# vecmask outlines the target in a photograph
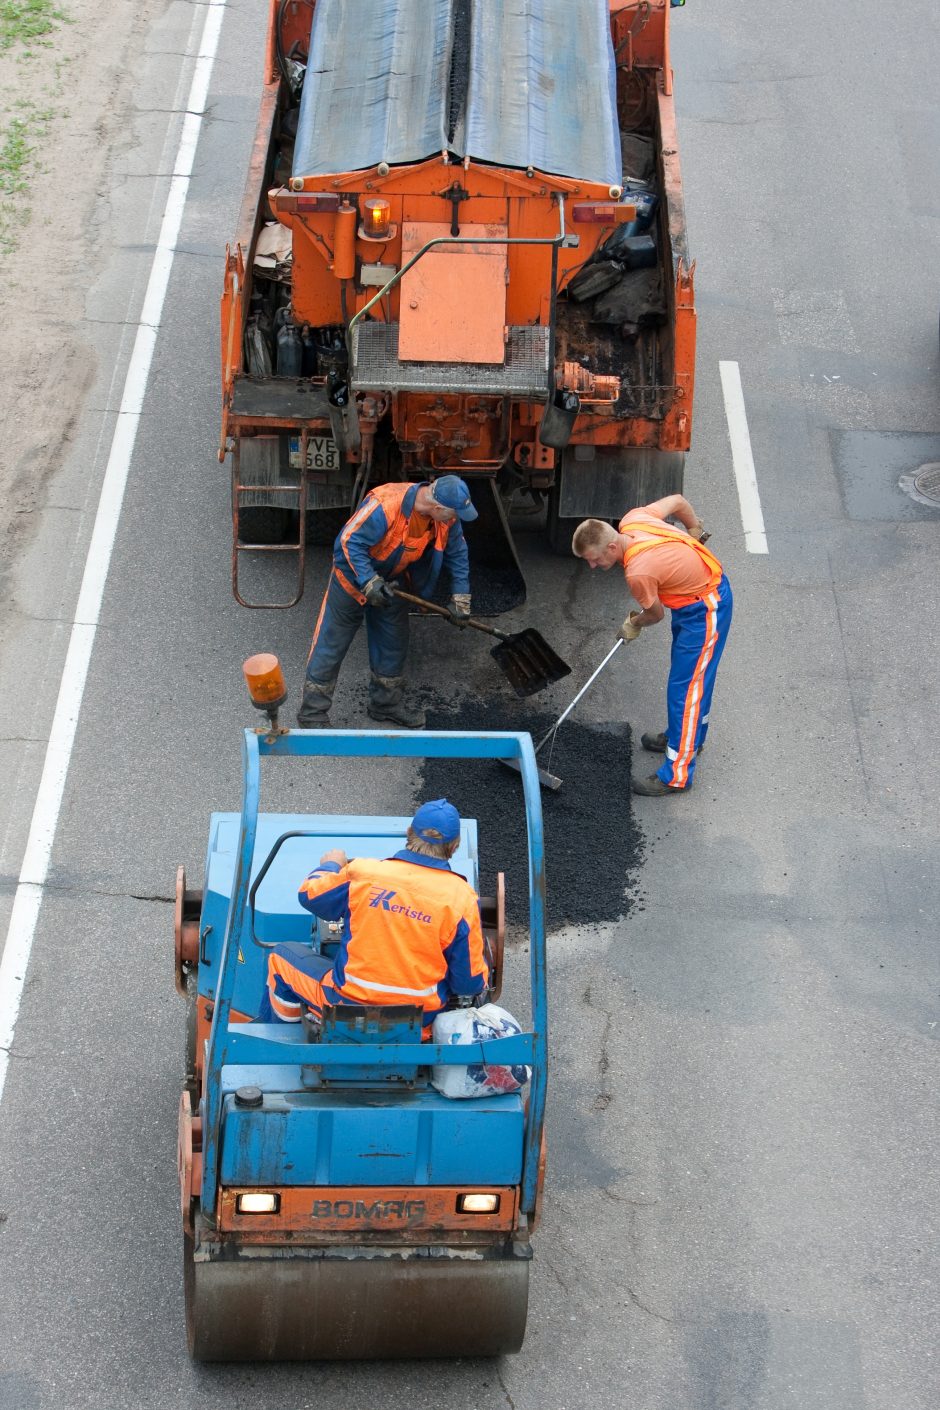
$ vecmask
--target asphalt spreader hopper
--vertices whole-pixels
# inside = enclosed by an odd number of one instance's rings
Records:
[[[275,704],[268,727],[244,731],[242,812],[212,814],[203,894],[188,890],[182,868],[177,879],[176,978],[190,1008],[187,1072],[180,1110],[179,1147],[186,1314],[190,1353],[199,1360],[222,1361],[494,1356],[519,1350],[525,1333],[531,1242],[540,1200],[546,1084],[546,1004],[543,841],[538,777],[530,736],[514,733],[279,731]],[[290,759],[312,771],[320,760],[351,758],[519,759],[523,781],[530,867],[530,991],[505,996],[517,1013],[532,1013],[528,1031],[459,1046],[422,1038],[421,1009],[381,1005],[325,1007],[320,1023],[260,1023],[270,947],[292,941],[330,959],[343,946],[343,921],[314,920],[298,903],[298,887],[327,849],[340,848],[351,858],[387,858],[404,846],[409,817],[266,813],[259,811],[261,760]],[[458,1101],[441,1093],[433,1074],[476,1065],[531,1069],[524,1089]],[[480,907],[494,998],[502,981],[503,895],[501,875]],[[476,821],[464,817],[452,866],[479,891]]]

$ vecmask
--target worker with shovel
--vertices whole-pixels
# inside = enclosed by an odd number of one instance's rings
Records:
[[[432,483],[389,483],[372,489],[335,539],[333,565],[314,631],[297,720],[302,728],[330,728],[329,712],[340,667],[361,622],[365,619],[371,674],[367,712],[371,719],[411,728],[424,727],[424,712],[405,703],[403,692],[409,633],[409,603],[396,596],[392,583],[407,586],[423,598],[432,594],[443,565],[449,573],[452,596],[449,609],[457,617],[469,616],[471,608],[468,551],[461,524],[478,518],[465,482],[455,475],[444,475]]]
[[[642,610],[630,613],[619,632],[626,642],[638,637],[642,628],[662,621],[667,606],[672,612],[672,649],[667,691],[667,731],[641,735],[643,748],[666,756],[660,769],[649,777],[631,779],[634,793],[659,798],[691,788],[697,755],[705,741],[716,674],[732,619],[732,591],[718,559],[703,546],[709,536],[688,500],[677,493],[626,513],[616,531],[606,522],[590,518],[579,525],[572,539],[572,551],[592,568],[608,569],[621,563],[630,591]],[[672,516],[685,526],[685,533],[666,522]]]

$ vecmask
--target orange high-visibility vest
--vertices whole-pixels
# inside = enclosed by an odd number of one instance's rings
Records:
[[[659,596],[663,605],[672,609],[682,607],[699,600],[718,585],[723,575],[723,569],[719,560],[700,543],[690,535],[678,530],[635,520],[628,521],[624,518],[617,527],[622,532],[640,529],[651,535],[651,539],[631,544],[624,553],[623,562],[625,574],[628,562],[646,550],[654,548],[661,542],[676,542],[685,544],[696,551],[709,575],[709,580],[701,593],[694,595],[678,595],[666,594],[660,591]]]
[[[347,523],[341,533],[341,540],[344,550],[347,539],[369,516],[377,505],[382,509],[388,526],[385,536],[369,549],[369,557],[378,564],[385,561],[401,546],[402,552],[393,571],[393,576],[399,576],[413,563],[418,560],[432,543],[434,548],[443,551],[448,540],[451,524],[429,520],[429,528],[414,534],[410,533],[411,518],[402,512],[402,503],[407,493],[415,487],[412,481],[399,484],[391,483],[373,488],[358,510]],[[358,588],[337,568],[336,575],[342,587],[362,604],[365,600]]]
[[[398,856],[386,860],[352,859],[338,872],[316,870],[299,887],[299,903],[319,915],[344,912],[348,927],[328,981],[347,999],[363,1004],[415,1003],[431,1013],[441,1008],[449,994],[448,974],[456,968],[466,981],[458,992],[473,994],[483,988],[487,970],[477,896],[464,878],[446,867],[410,862]]]

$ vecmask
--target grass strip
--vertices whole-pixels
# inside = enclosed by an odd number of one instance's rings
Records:
[[[50,35],[60,23],[67,22],[68,16],[51,0],[0,0],[0,51],[7,50],[18,44],[44,43],[46,36]]]

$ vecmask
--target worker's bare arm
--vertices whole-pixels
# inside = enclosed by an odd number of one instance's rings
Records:
[[[638,612],[631,614],[631,619],[634,625],[642,628],[648,625],[653,625],[661,621],[664,616],[664,609],[662,604],[658,599],[650,606]]]
[[[673,494],[644,507],[651,516],[662,519],[677,518],[694,538],[698,538],[703,528],[702,522],[688,500],[682,494]]]
[[[348,859],[344,851],[340,849],[332,849],[327,851],[321,856],[320,863],[321,867],[324,863],[334,863],[338,865],[342,868],[348,864]]]

